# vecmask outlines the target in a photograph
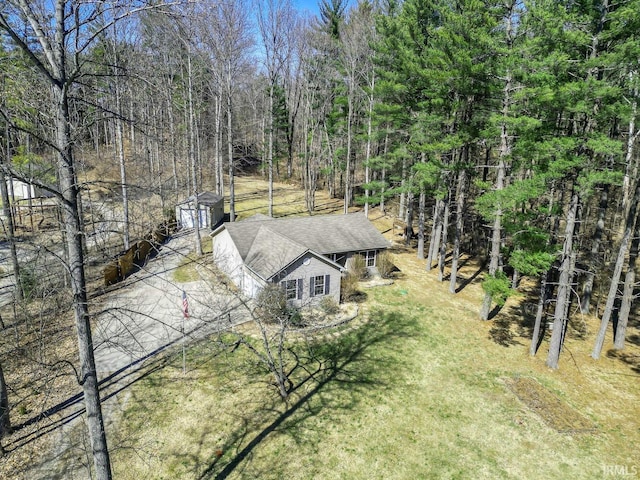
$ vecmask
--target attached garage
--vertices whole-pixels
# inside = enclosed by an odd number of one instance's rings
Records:
[[[176,219],[182,228],[194,228],[196,219],[199,218],[199,228],[213,228],[224,220],[224,197],[210,192],[202,192],[197,195],[198,214],[196,217],[196,205],[195,196],[191,196],[182,202],[177,203],[175,213]]]

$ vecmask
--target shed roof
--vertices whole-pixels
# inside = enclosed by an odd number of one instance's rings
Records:
[[[212,206],[224,200],[224,197],[208,191],[197,193],[198,204],[208,206]],[[196,196],[192,195],[183,201],[178,203],[177,205],[189,204],[194,202]]]

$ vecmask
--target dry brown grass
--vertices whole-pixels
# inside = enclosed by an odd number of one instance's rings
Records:
[[[404,246],[392,220],[373,210],[369,218],[395,243],[392,255],[399,272],[393,285],[367,289],[357,328],[331,335],[324,333],[318,345],[344,350],[341,358],[361,347],[361,355],[338,372],[336,379],[316,391],[311,379],[293,395],[289,406],[280,403],[266,383],[270,379],[242,349],[221,356],[211,343],[203,342],[189,351],[187,376],[182,376],[178,357],[134,384],[117,397],[123,411],[108,410],[118,421],[108,428],[117,478],[213,478],[238,461],[227,478],[347,478],[352,479],[393,478],[520,478],[589,479],[602,477],[604,465],[640,467],[635,446],[640,442],[636,410],[640,399],[638,327],[631,325],[627,350],[593,361],[589,356],[599,319],[592,317],[580,318],[572,335],[568,335],[558,371],[549,370],[544,364],[548,339],[544,340],[536,358],[528,355],[531,316],[527,307],[536,291],[525,283],[522,295],[511,297],[492,322],[478,320],[482,295],[478,262],[463,256],[459,284],[470,281],[457,295],[448,294],[448,283],[438,283],[435,271],[425,272],[425,261],[416,258],[415,251]],[[239,217],[266,212],[266,184],[260,179],[244,177],[237,180]],[[305,214],[304,196],[291,185],[277,184],[276,215]],[[22,447],[0,462],[0,475],[6,472],[10,461],[30,450],[30,462],[37,458],[37,451]],[[341,212],[340,202],[318,194],[318,204],[328,212]],[[497,325],[507,341],[500,342],[495,331]]]
[[[184,382],[161,375],[134,394],[145,399],[153,392],[165,409],[160,415],[131,403],[126,411],[134,423],[145,420],[144,428],[124,429],[118,433],[147,445],[152,437],[157,445],[139,460],[123,451],[116,459],[116,469],[123,478],[213,478],[226,470],[231,478],[396,478],[574,478],[589,479],[601,477],[606,465],[638,466],[635,447],[640,438],[636,418],[640,390],[635,360],[639,349],[633,341],[624,355],[595,362],[588,356],[597,324],[597,318],[582,318],[582,335],[569,335],[558,372],[545,367],[546,339],[536,357],[528,357],[529,320],[526,308],[527,292],[511,298],[493,321],[483,322],[478,319],[482,293],[477,261],[463,257],[460,282],[470,281],[457,295],[448,294],[448,283],[438,283],[435,272],[425,272],[424,260],[416,259],[415,252],[403,245],[389,218],[379,217],[374,222],[394,242],[393,261],[400,270],[393,285],[367,289],[359,327],[340,335],[322,335],[322,343],[337,344],[363,332],[389,329],[380,343],[370,343],[359,361],[349,366],[349,377],[305,400],[303,395],[312,389],[313,381],[290,402],[302,407],[292,410],[277,402],[250,358],[238,353],[217,358],[209,368],[195,367]],[[509,342],[499,342],[493,330],[498,322],[509,335]],[[239,460],[238,456],[249,448],[250,454]],[[521,379],[516,385],[504,379]],[[629,333],[637,336],[635,326]]]
[[[555,395],[533,378],[523,377],[518,378],[513,378],[505,379],[505,383],[510,390],[530,409],[540,416],[548,426],[561,433],[595,433],[595,426],[582,415],[562,401]]]

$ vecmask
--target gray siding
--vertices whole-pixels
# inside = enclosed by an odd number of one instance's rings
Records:
[[[341,273],[335,266],[324,259],[311,254],[307,254],[292,264],[283,272],[272,281],[276,284],[286,280],[302,280],[301,297],[291,302],[299,306],[303,306],[319,302],[324,297],[329,296],[334,298],[336,302],[340,302],[340,289]],[[329,275],[329,290],[323,295],[317,296],[311,295],[311,286],[312,278],[319,276],[326,276]]]

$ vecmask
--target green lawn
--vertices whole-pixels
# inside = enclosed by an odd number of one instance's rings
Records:
[[[506,363],[500,347],[463,329],[470,320],[430,307],[409,296],[399,295],[396,285],[369,290],[367,321],[334,337],[324,336],[315,343],[296,342],[295,346],[309,371],[296,374],[297,388],[287,406],[279,400],[266,375],[247,351],[222,352],[211,342],[203,342],[189,351],[187,376],[182,375],[180,357],[133,386],[116,442],[113,461],[117,479],[157,478],[342,478],[346,479],[479,478],[599,478],[604,464],[634,464],[637,435],[620,444],[630,425],[613,432],[607,418],[592,414],[590,419],[599,427],[594,433],[572,434],[555,432],[505,388],[505,380],[516,375],[533,375],[563,398],[567,385],[559,375],[541,373],[518,351]]]
[[[188,350],[187,374],[183,376],[180,352],[149,367],[154,371],[129,387],[124,412],[109,434],[115,478],[123,479],[387,479],[448,478],[471,479],[574,479],[617,478],[607,469],[617,465],[632,473],[640,468],[636,447],[640,438],[636,411],[640,394],[637,367],[608,356],[596,362],[587,357],[598,320],[586,318],[587,340],[569,334],[559,372],[545,368],[546,341],[535,358],[528,357],[528,333],[516,311],[523,297],[511,298],[494,322],[481,322],[477,317],[483,291],[474,282],[453,297],[410,251],[397,251],[393,256],[403,275],[392,285],[365,290],[368,298],[361,306],[361,316],[352,324],[308,342],[297,340],[292,345],[301,361],[293,376],[296,386],[287,405],[280,401],[268,375],[246,349],[224,350],[212,338],[201,342]],[[525,405],[509,387],[513,379],[531,379],[563,408],[538,400],[538,405]],[[562,433],[529,406],[543,413],[571,412],[592,427],[588,431]],[[493,333],[498,323],[511,332],[510,342],[500,344]],[[639,347],[630,343],[626,358],[639,357]],[[476,268],[471,261],[461,273],[470,278]]]

